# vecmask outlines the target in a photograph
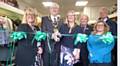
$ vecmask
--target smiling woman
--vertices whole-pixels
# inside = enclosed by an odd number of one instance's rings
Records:
[[[37,54],[37,43],[35,40],[32,44],[32,40],[34,36],[33,34],[27,34],[27,38],[19,41],[17,42],[18,46],[16,53],[16,57],[15,55],[16,59],[16,65],[19,66],[30,66],[34,65],[35,61],[35,58]],[[35,22],[37,17],[36,11],[32,8],[27,8],[25,11],[24,17],[23,18],[23,22],[25,22],[20,25],[19,26],[17,29],[17,31],[29,32],[32,33],[30,32],[34,33],[39,29],[35,26]]]
[[[94,26],[94,29],[92,34],[88,37],[87,46],[89,52],[88,56],[90,63],[89,65],[92,66],[112,66],[112,63],[111,52],[114,47],[115,43],[114,42],[114,38],[112,34],[107,32],[109,31],[109,29],[108,25],[104,22],[103,21],[99,21],[101,22],[97,22]],[[109,42],[104,39],[109,39],[109,38],[113,40],[109,40],[111,41]]]
[[[94,29],[93,34],[97,34],[95,33],[100,32],[107,33],[105,32],[109,31],[109,26],[105,23],[101,21],[99,22],[94,25],[94,27],[93,31]]]

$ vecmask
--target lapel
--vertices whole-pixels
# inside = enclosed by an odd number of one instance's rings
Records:
[[[48,16],[48,21],[51,22],[52,22],[52,20],[50,16]]]
[[[82,31],[82,33],[87,33],[88,29],[89,31],[89,26],[88,25],[85,27],[81,27]]]

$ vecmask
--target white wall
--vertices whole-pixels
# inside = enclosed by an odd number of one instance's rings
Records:
[[[96,22],[97,18],[98,20],[99,15],[99,11],[100,7],[85,7],[83,13],[89,16],[90,22],[89,20],[89,24]],[[109,9],[111,7],[106,7]]]

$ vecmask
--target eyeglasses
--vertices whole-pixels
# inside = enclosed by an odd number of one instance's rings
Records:
[[[97,24],[97,26],[104,26],[104,24]]]

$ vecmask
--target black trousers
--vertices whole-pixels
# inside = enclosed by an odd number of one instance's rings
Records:
[[[112,64],[110,63],[91,63],[93,64],[89,64],[89,66],[112,66]]]
[[[88,66],[89,62],[88,57],[88,52],[87,45],[88,44],[85,43],[81,44],[80,49],[81,49],[80,54],[80,62],[79,62],[73,65],[76,66]]]
[[[43,66],[59,66],[60,64],[59,64],[59,61],[60,61],[60,44],[53,44],[54,46],[52,47],[52,52],[51,53],[49,52],[48,47],[47,45],[44,47],[44,51],[43,51]],[[52,44],[52,43],[51,43]],[[54,48],[53,48],[54,47]]]
[[[117,39],[115,39],[115,45],[112,51],[112,62],[114,66],[117,66]]]
[[[88,56],[87,44],[85,44],[87,43],[83,44],[82,43],[81,48],[80,61],[80,65],[84,66],[88,66],[89,63]]]

